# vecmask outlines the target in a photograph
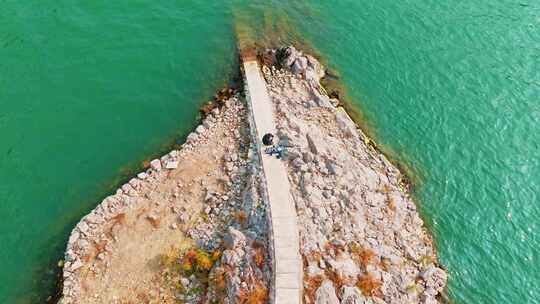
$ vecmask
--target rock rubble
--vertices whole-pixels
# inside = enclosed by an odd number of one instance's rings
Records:
[[[446,272],[437,263],[435,250],[431,239],[425,230],[414,203],[406,189],[398,169],[370,144],[370,140],[355,124],[342,108],[336,107],[338,101],[329,98],[319,81],[324,75],[324,67],[313,58],[291,47],[266,51],[266,58],[272,58],[272,64],[263,67],[263,73],[276,111],[279,137],[289,145],[288,168],[300,224],[301,248],[305,266],[304,287],[304,302],[310,303],[439,303],[447,280]]]

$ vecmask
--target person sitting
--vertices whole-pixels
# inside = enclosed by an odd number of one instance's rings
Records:
[[[273,146],[266,149],[265,152],[267,154],[271,156],[275,154],[278,159],[280,159],[283,157],[284,151],[284,147],[280,146],[282,145],[276,145],[278,146]]]

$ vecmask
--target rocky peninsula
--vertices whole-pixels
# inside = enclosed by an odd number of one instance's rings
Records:
[[[249,92],[226,90],[221,102],[207,113],[202,122],[187,138],[181,148],[150,162],[147,170],[140,173],[103,201],[77,224],[68,241],[63,268],[63,303],[286,303],[275,299],[276,280],[275,273],[281,257],[275,254],[275,216],[270,209],[261,160],[264,154],[251,117]],[[319,82],[325,75],[324,67],[313,57],[290,47],[258,51],[258,59],[272,105],[279,143],[285,150],[280,160],[286,168],[297,218],[299,250],[302,266],[301,300],[305,303],[441,303],[447,280],[446,271],[438,264],[435,249],[397,168],[381,154],[341,107],[339,100],[330,98]]]

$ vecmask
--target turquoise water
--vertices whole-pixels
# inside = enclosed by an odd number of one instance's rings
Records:
[[[411,168],[416,182],[416,193],[423,215],[435,236],[441,260],[450,270],[449,296],[457,303],[540,303],[540,224],[540,122],[540,4],[536,1],[368,1],[310,2],[246,1],[95,1],[75,4],[64,0],[20,1],[0,0],[0,265],[0,303],[42,303],[54,288],[54,270],[72,225],[141,164],[186,135],[196,122],[197,108],[236,73],[235,29],[249,25],[256,38],[282,29],[288,38],[303,37],[341,77],[351,99],[361,110],[367,126],[387,151]]]

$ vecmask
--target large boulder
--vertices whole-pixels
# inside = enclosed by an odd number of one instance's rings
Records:
[[[315,128],[307,132],[306,137],[309,148],[312,153],[317,154],[325,154],[326,150],[326,145],[324,141],[324,137],[322,133],[319,129]]]
[[[331,258],[328,262],[336,273],[337,273],[339,277],[344,278],[351,279],[355,279],[358,275],[360,271],[359,267],[355,263],[348,254],[342,252],[335,260]]]
[[[335,291],[333,283],[329,280],[325,280],[317,290],[315,296],[315,303],[318,304],[338,304],[340,303]]]
[[[277,61],[282,67],[289,69],[295,74],[304,76],[306,80],[318,83],[321,78],[325,75],[324,67],[312,56],[304,54],[292,46],[289,46],[278,50]]]
[[[315,82],[319,82],[320,79],[325,76],[325,71],[323,66],[313,57],[309,55],[306,55],[306,56],[308,63],[308,68],[306,69],[305,76],[307,80],[310,80]]]
[[[352,136],[357,134],[355,125],[351,118],[348,115],[343,108],[339,108],[339,109],[336,114],[336,121],[339,128],[344,134],[348,136]]]
[[[447,276],[446,272],[442,269],[431,264],[428,268],[423,271],[420,275],[426,283],[426,288],[425,293],[431,296],[434,296],[443,291],[447,281]]]
[[[343,286],[341,290],[341,304],[364,304],[366,299],[362,294],[359,289],[353,286]]]
[[[298,74],[305,73],[308,67],[308,61],[306,57],[301,56],[297,58],[296,59],[291,68],[291,69],[294,74]]]
[[[150,162],[150,164],[151,168],[157,171],[161,170],[162,166],[161,161],[159,159],[155,159]]]
[[[225,246],[229,249],[243,248],[246,244],[246,238],[244,234],[238,230],[232,227],[229,227],[227,236],[225,234],[224,240]]]

